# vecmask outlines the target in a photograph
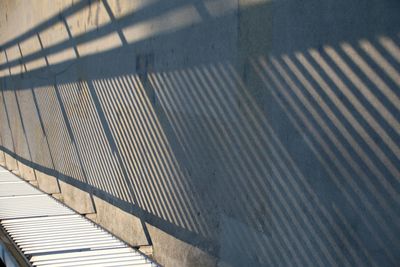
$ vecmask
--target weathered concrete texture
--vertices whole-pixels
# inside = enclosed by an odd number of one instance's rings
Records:
[[[141,220],[137,217],[129,213],[124,211],[113,205],[97,197],[94,197],[94,201],[96,209],[96,215],[88,217],[105,228],[119,237],[132,246],[150,245],[145,235],[145,231],[143,228],[144,223],[142,224]]]
[[[59,185],[56,177],[52,176],[49,175],[37,170],[35,170],[36,177],[38,184],[39,188],[45,192],[49,194],[55,194],[60,193],[60,187]]]
[[[0,1],[0,150],[5,152],[5,165],[29,179],[34,168],[39,186],[134,245],[153,244],[155,259],[168,266],[397,266],[400,261],[400,94],[400,2],[396,0],[195,0],[79,1],[47,0],[41,1]]]
[[[36,176],[35,171],[33,168],[26,165],[20,162],[18,162],[18,172],[20,177],[28,181],[32,181],[36,180]]]
[[[5,163],[8,170],[13,171],[18,170],[18,164],[16,160],[11,156],[6,153],[4,154],[5,156]]]
[[[6,163],[5,162],[5,156],[4,152],[0,152],[0,165],[4,167]]]
[[[61,193],[61,198],[63,202],[79,213],[82,214],[94,213],[95,211],[92,198],[90,194],[90,193],[84,191],[78,188],[66,183],[60,180],[59,185],[60,183]],[[54,179],[54,176],[53,178],[50,179]]]
[[[217,258],[200,249],[199,249],[194,246],[177,239],[165,232],[149,224],[146,225],[146,226],[150,235],[152,238],[154,254],[154,258],[158,259],[161,262],[166,266],[194,266],[198,267],[205,266],[217,266],[218,260]]]

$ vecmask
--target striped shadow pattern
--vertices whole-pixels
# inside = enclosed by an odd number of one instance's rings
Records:
[[[152,267],[158,265],[142,254],[121,241],[82,216],[77,214],[69,208],[10,173],[1,168],[0,175],[0,224],[3,229],[17,246],[32,266],[60,267],[73,266],[141,266]]]

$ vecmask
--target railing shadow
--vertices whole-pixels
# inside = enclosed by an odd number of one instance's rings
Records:
[[[400,261],[400,183],[400,112],[400,31],[399,4],[395,1],[368,4],[363,1],[306,1],[300,4],[294,1],[269,2],[259,0],[258,4],[235,6],[225,1],[161,1],[151,1],[124,15],[112,1],[93,2],[82,1],[2,46],[1,79],[1,149],[22,163],[77,187],[139,217],[144,225],[148,223],[214,256],[221,265],[288,266],[396,266]],[[64,36],[50,45],[44,34],[57,24],[64,29]],[[82,33],[74,23],[82,12],[94,13]],[[23,44],[32,38],[37,40],[37,46],[25,54]],[[373,19],[384,14],[386,19],[377,22]],[[18,47],[19,56],[12,54],[13,47]]]

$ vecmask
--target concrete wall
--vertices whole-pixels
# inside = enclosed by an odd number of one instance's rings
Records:
[[[135,246],[152,245],[154,258],[166,266],[396,266],[400,263],[400,112],[400,3],[395,0],[304,0],[243,0],[31,1],[0,1],[0,87],[0,130],[2,155],[0,162]]]

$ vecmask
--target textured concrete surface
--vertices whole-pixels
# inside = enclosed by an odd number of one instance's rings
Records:
[[[145,230],[140,219],[133,215],[120,209],[113,205],[99,198],[94,197],[94,201],[96,209],[96,213],[95,216],[87,216],[91,219],[119,237],[129,244],[136,247],[149,244],[148,239],[147,241]]]
[[[40,189],[49,194],[55,194],[60,193],[60,187],[56,177],[48,175],[40,171],[36,170],[35,171],[35,175]]]
[[[79,213],[82,214],[94,213],[95,209],[93,201],[89,193],[85,192],[85,191],[71,185],[62,181],[60,181],[60,185],[61,191],[62,201]]]
[[[160,229],[149,224],[147,226],[149,234],[152,238],[154,252],[153,256],[166,265],[171,266],[216,266],[218,263],[218,259],[207,253],[207,252],[185,242],[183,242]]]
[[[4,155],[5,161],[5,166],[6,166],[8,170],[13,171],[18,169],[17,162],[14,158],[9,155],[5,153]]]
[[[36,180],[36,177],[34,169],[22,163],[19,163],[18,166],[18,175],[24,179],[28,181],[32,180]]]
[[[395,0],[307,0],[303,1],[285,0],[180,0],[26,1],[0,1],[0,141],[7,168],[18,171],[28,179],[34,179],[35,170],[38,185],[60,196],[68,204],[97,221],[132,244],[153,246],[155,259],[168,266],[398,266],[400,261],[400,112],[400,2]]]

